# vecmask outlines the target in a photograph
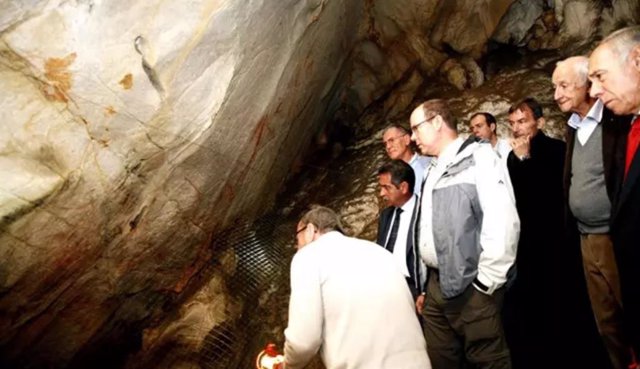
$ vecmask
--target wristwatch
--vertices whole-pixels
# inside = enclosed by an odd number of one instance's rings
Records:
[[[523,154],[525,155],[518,156],[516,157],[520,160],[518,161],[525,161],[525,160],[530,158],[531,157],[527,154]]]

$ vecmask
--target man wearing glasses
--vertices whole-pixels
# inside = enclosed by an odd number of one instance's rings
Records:
[[[429,356],[435,369],[459,368],[468,363],[477,368],[511,368],[510,355],[502,329],[501,310],[508,273],[514,263],[519,232],[519,218],[510,194],[510,183],[506,178],[505,167],[488,143],[478,143],[474,136],[465,141],[458,136],[455,118],[443,100],[428,100],[412,111],[410,119],[412,138],[417,144],[422,154],[435,157],[430,166],[420,202],[418,243],[421,256],[428,269],[425,295],[418,298],[416,305],[423,315]]]
[[[383,134],[383,142],[387,154],[391,160],[401,160],[410,165],[414,171],[415,179],[414,193],[419,194],[422,186],[425,171],[428,166],[431,159],[427,157],[419,155],[413,151],[411,147],[410,132],[405,128],[396,124],[392,124],[386,128]]]
[[[285,369],[303,368],[318,351],[327,369],[343,368],[362,369],[430,369],[424,338],[413,308],[414,304],[405,280],[389,252],[371,242],[345,236],[341,231],[342,227],[338,215],[330,209],[317,206],[307,212],[298,223],[296,237],[298,250],[291,263],[291,289],[288,326],[285,332]]]

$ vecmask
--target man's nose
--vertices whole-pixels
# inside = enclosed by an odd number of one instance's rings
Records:
[[[602,94],[603,90],[601,85],[600,83],[596,81],[592,81],[592,84],[589,92],[591,97],[595,98],[599,98]]]
[[[561,92],[560,94],[559,88],[556,88],[554,91],[554,100],[556,100],[557,101],[561,96]]]

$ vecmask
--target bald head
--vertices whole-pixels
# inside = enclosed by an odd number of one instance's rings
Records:
[[[618,115],[633,114],[640,112],[640,26],[635,26],[622,29],[613,33],[603,40],[593,52],[589,59],[589,78],[592,83],[590,95],[601,99],[606,106]]]
[[[584,56],[574,56],[558,62],[552,76],[552,80],[554,88],[554,99],[562,112],[574,112],[584,117],[588,112],[595,100],[589,96],[588,73],[588,69],[589,59]]]

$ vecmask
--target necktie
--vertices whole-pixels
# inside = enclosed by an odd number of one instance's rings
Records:
[[[636,152],[640,143],[640,116],[636,117],[631,126],[628,136],[624,175],[626,180],[628,172]]]
[[[393,221],[392,227],[388,238],[387,243],[385,248],[391,252],[392,254],[393,252],[395,243],[397,238],[400,220],[400,214],[403,210],[400,208],[396,208]]]

